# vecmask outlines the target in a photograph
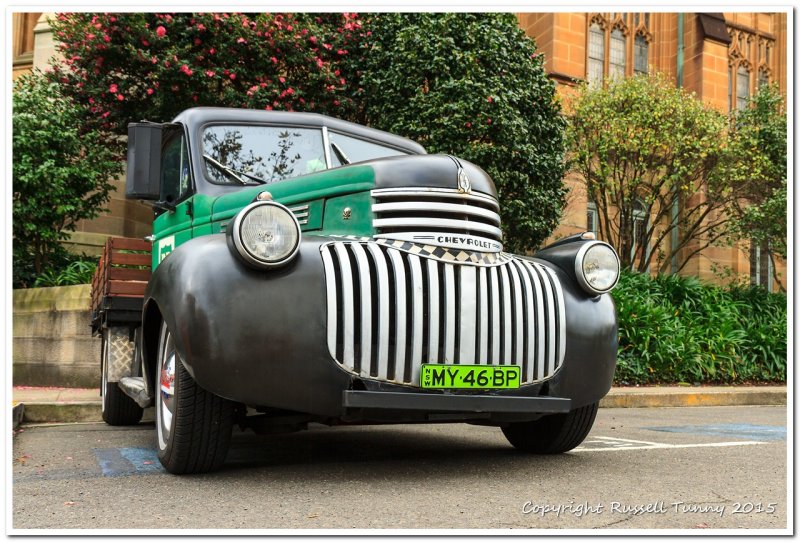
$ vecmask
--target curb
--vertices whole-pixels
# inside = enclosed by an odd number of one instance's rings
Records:
[[[757,387],[733,388],[613,388],[600,402],[600,408],[652,408],[675,407],[740,406],[783,406],[787,404],[787,387]],[[19,402],[13,406],[14,430],[21,423],[53,423],[98,422],[102,421],[100,400],[90,401],[41,401]]]
[[[83,422],[102,422],[101,406],[99,402],[95,401],[88,402],[32,402],[24,404],[22,419],[22,423],[60,423]]]
[[[644,408],[677,407],[736,406],[782,406],[787,404],[787,393],[786,388],[766,388],[739,390],[735,388],[710,390],[694,390],[683,392],[661,392],[650,389],[643,391],[636,389],[612,389],[610,393],[600,401],[600,407],[609,408]]]

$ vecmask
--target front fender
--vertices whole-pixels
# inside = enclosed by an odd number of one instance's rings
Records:
[[[155,303],[173,334],[176,349],[188,371],[201,387],[220,396],[249,405],[289,409],[326,416],[338,415],[341,410],[341,392],[351,386],[351,376],[332,362],[327,349],[326,328],[325,285],[319,246],[325,238],[303,238],[298,256],[286,267],[273,270],[254,270],[244,265],[230,251],[223,234],[198,237],[181,245],[162,261],[152,276],[145,295],[145,306]]]

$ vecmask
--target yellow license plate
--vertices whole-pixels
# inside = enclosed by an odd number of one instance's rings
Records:
[[[421,364],[420,383],[421,388],[438,389],[498,389],[519,388],[521,371],[519,366],[456,365],[432,364]]]

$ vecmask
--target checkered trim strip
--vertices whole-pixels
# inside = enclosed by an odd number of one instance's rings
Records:
[[[356,242],[365,243],[371,242],[422,257],[452,263],[482,266],[495,266],[502,265],[512,260],[512,256],[504,252],[495,253],[468,251],[437,246],[413,243],[408,241],[385,239],[373,239],[368,237],[346,236],[336,236],[329,236]]]

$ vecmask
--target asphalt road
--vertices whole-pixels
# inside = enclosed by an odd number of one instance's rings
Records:
[[[544,529],[569,528],[660,529],[787,528],[787,452],[785,407],[708,407],[658,409],[601,409],[591,435],[577,451],[558,456],[530,456],[515,452],[496,428],[450,424],[335,428],[319,427],[286,436],[257,436],[251,433],[236,433],[224,470],[213,474],[178,477],[163,472],[155,456],[155,432],[151,423],[123,429],[96,424],[27,427],[13,438],[13,529],[122,529],[376,529]]]

